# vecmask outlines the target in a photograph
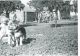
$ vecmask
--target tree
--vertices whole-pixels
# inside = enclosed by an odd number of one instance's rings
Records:
[[[6,17],[9,17],[9,13],[12,11],[16,11],[14,10],[18,7],[20,10],[22,8],[23,10],[24,6],[21,2],[22,1],[0,1],[0,14],[2,14],[5,9],[6,13]]]
[[[50,8],[50,10],[54,8],[55,6],[55,8],[58,7],[58,2],[64,2],[61,0],[33,0],[28,3],[30,6],[33,6],[37,9],[41,10],[42,7],[46,6]],[[60,5],[60,4],[59,3],[59,5]]]
[[[64,2],[63,0],[33,0],[29,2],[30,7],[31,6],[34,6],[37,10],[38,11],[42,11],[42,8],[45,6],[47,6],[52,13],[53,8],[54,9],[56,10],[56,15],[58,10],[59,11],[61,12],[59,13],[63,13],[63,11],[66,12],[70,10],[70,6],[69,1]]]
[[[5,11],[9,13],[9,12],[15,10],[18,6],[20,9],[25,7],[24,6],[20,1],[0,1],[0,15],[5,9]]]

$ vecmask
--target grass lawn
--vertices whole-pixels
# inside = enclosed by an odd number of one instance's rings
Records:
[[[55,27],[45,26],[32,26],[26,27],[26,29],[27,35],[26,33],[27,37],[27,38],[34,39],[29,43],[22,46],[16,47],[15,47],[11,49],[8,44],[4,44],[2,45],[0,41],[0,56],[3,55],[3,56],[5,55],[8,56],[6,55],[11,56],[14,54],[16,55],[14,56],[17,56],[21,54],[24,54],[24,56],[30,56],[28,55],[33,56],[40,56],[38,55],[49,56],[47,55],[52,56],[62,56],[60,55],[65,56],[77,56],[78,46],[78,42],[77,44],[78,38],[78,32],[77,25],[71,25],[73,26],[69,25],[71,26],[65,26],[54,28]],[[34,40],[35,39],[37,40]]]

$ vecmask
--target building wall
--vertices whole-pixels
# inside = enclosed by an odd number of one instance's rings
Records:
[[[26,22],[32,22],[36,20],[37,19],[37,15],[36,17],[37,13],[35,12],[25,12],[25,17],[24,15],[25,19],[24,19],[26,24]]]

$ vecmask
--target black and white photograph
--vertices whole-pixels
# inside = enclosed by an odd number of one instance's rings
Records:
[[[78,0],[0,0],[0,56],[78,56]]]

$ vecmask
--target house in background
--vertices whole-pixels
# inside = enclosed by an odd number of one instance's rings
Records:
[[[32,22],[36,20],[36,11],[35,13],[36,9],[33,7],[29,7],[31,6],[26,5],[23,10],[24,12],[24,19],[25,23],[30,22]]]

